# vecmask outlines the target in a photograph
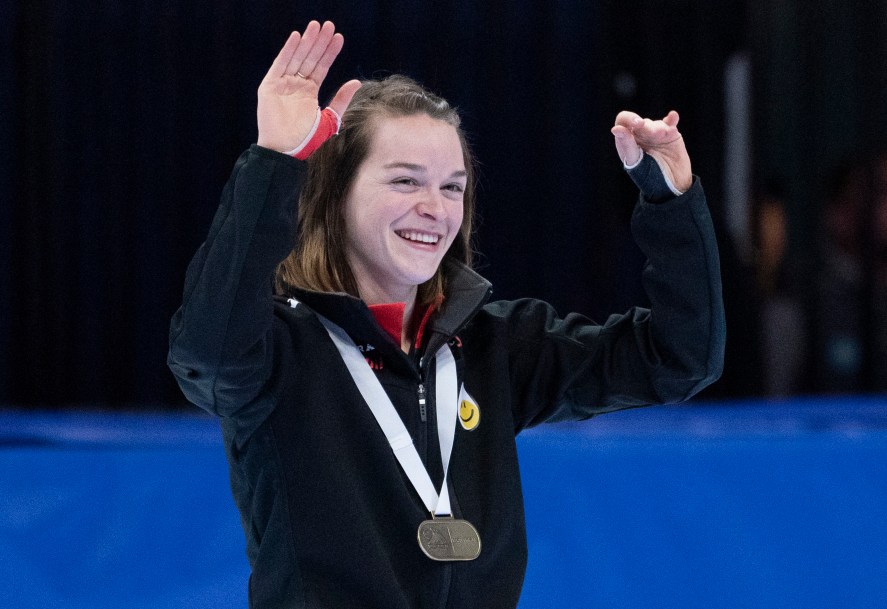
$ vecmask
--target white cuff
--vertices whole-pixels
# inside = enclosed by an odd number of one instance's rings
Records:
[[[284,153],[288,155],[293,156],[299,153],[310,141],[316,132],[318,128],[320,120],[321,112],[318,106],[314,123],[311,129],[308,134],[299,145],[295,148],[291,150]]]
[[[644,157],[644,153],[643,149],[640,149],[640,155],[638,159],[634,164],[630,165],[626,164],[624,160],[623,159],[623,163],[625,170],[631,170],[635,168],[640,164]]]
[[[671,180],[666,173],[662,170],[662,174],[666,184],[673,194],[677,196],[680,196],[684,194],[684,191],[681,191],[676,188]],[[661,172],[661,167],[660,170]]]
[[[677,189],[667,174],[659,164],[657,160],[656,163],[664,181],[669,189],[674,195],[679,196],[683,195],[684,191]],[[626,171],[632,170],[639,166],[645,154],[642,148],[641,150],[641,154],[637,161],[631,165],[627,165],[623,160],[623,164]]]

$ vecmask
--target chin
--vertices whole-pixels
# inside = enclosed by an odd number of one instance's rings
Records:
[[[411,281],[411,284],[417,287],[425,283],[434,277],[434,272],[428,275],[424,275],[420,277],[416,277],[415,280]]]
[[[409,283],[414,285],[418,285],[425,282],[435,275],[440,266],[441,261],[421,260],[414,259],[402,261],[406,263],[399,266],[399,276]]]

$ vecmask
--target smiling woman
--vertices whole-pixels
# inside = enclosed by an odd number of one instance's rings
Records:
[[[634,235],[649,260],[644,281],[654,309],[636,308],[598,324],[576,313],[563,318],[541,300],[490,302],[491,285],[470,268],[474,185],[473,160],[454,108],[406,77],[343,84],[326,110],[318,108],[317,92],[344,41],[331,23],[310,22],[304,33],[293,32],[258,88],[258,141],[237,161],[207,239],[188,267],[184,303],[171,322],[169,364],[190,401],[221,417],[234,497],[241,513],[251,570],[250,607],[515,608],[520,594],[527,554],[515,434],[540,422],[587,418],[627,407],[685,400],[720,375],[725,337],[717,249],[702,188],[692,174],[675,112],[655,121],[622,111],[613,128],[617,152],[641,191],[633,220]]]
[[[431,279],[437,271],[445,253],[459,233],[463,217],[463,195],[466,179],[462,150],[455,129],[446,123],[423,115],[379,119],[369,154],[362,164],[345,201],[344,210],[346,230],[346,259],[355,276],[359,294],[369,304],[415,301],[417,286]]]
[[[365,81],[351,102],[339,134],[308,159],[308,176],[301,192],[299,227],[295,248],[278,269],[278,288],[283,294],[291,287],[350,293],[373,305],[389,302],[406,302],[406,320],[412,320],[414,301],[425,307],[442,298],[444,277],[439,264],[445,255],[468,265],[471,261],[470,240],[474,207],[473,160],[456,112],[445,100],[434,95],[404,76],[393,76],[383,81]],[[412,247],[393,264],[395,237],[411,241]],[[430,263],[431,274],[422,277],[421,259]],[[406,285],[390,274],[402,272],[410,274]],[[416,256],[424,252],[436,256]]]

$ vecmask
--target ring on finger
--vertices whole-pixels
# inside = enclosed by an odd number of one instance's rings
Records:
[[[296,76],[307,80],[308,78],[309,77],[303,74],[299,71],[297,71],[296,74]]]

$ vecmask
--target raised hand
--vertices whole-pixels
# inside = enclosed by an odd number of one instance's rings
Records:
[[[615,124],[611,131],[614,135],[617,152],[625,164],[631,166],[641,158],[641,150],[653,157],[663,172],[677,189],[684,192],[692,186],[692,172],[690,160],[683,138],[677,128],[679,117],[677,112],[671,111],[662,120],[653,120],[641,117],[635,113],[624,110],[617,115]]]
[[[261,146],[282,152],[291,150],[300,145],[312,129],[318,114],[318,94],[320,86],[327,75],[329,69],[343,47],[344,39],[340,33],[336,33],[334,23],[327,21],[322,26],[316,21],[311,21],[305,29],[304,33],[294,32],[290,35],[259,86],[257,109],[258,137],[257,143]],[[342,85],[328,106],[341,117],[360,85],[360,81],[352,80]]]

